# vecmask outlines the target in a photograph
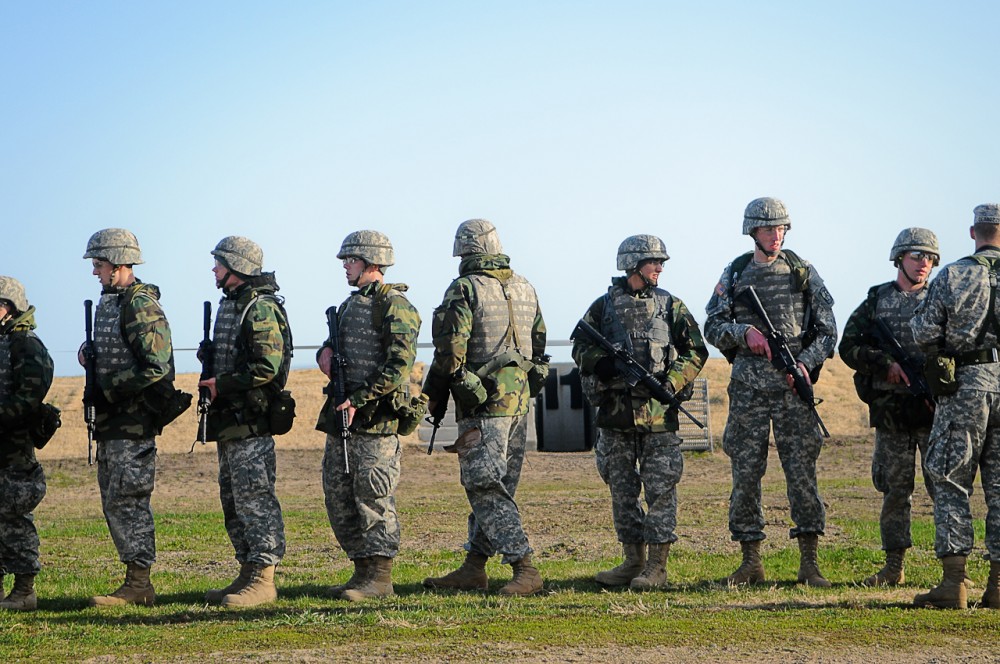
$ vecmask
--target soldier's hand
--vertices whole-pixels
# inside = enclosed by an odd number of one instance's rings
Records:
[[[745,334],[745,339],[749,348],[753,354],[766,356],[769,361],[772,359],[771,350],[766,337],[752,325]]]
[[[615,363],[614,358],[610,356],[606,356],[598,360],[594,367],[594,373],[601,381],[608,382],[614,378],[618,373]]]
[[[214,377],[209,379],[203,380],[198,382],[198,387],[206,387],[209,391],[209,397],[210,401],[214,401],[217,396],[216,378]]]
[[[887,381],[891,384],[902,384],[909,386],[910,382],[908,377],[902,368],[897,362],[894,362],[889,368],[887,372]]]
[[[318,365],[322,373],[329,378],[331,377],[331,366],[333,351],[328,347],[321,348],[321,350],[317,360]]]
[[[809,374],[809,371],[802,362],[797,362],[797,367],[801,372],[805,381],[809,385],[813,385]],[[786,374],[786,381],[789,387],[795,392],[794,378],[791,374]]]
[[[357,410],[356,408],[352,406],[350,399],[347,399],[335,409],[338,411],[342,411],[346,409],[348,414],[348,426],[351,426],[355,414]]]

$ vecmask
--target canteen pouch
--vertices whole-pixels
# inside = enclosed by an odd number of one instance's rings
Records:
[[[956,363],[954,358],[940,355],[927,355],[924,374],[931,392],[936,397],[952,395],[957,391],[958,387],[956,375]]]

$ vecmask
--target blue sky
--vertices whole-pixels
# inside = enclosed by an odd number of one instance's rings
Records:
[[[752,246],[739,232],[744,205],[760,195],[784,199],[793,223],[786,245],[814,263],[833,294],[840,326],[871,285],[895,276],[886,256],[899,229],[925,226],[938,233],[946,262],[971,252],[967,231],[975,204],[1000,201],[1000,91],[995,30],[1000,10],[993,2],[503,2],[0,2],[0,214],[5,232],[0,272],[21,279],[38,311],[39,334],[54,352],[59,375],[79,373],[72,354],[83,338],[82,301],[100,293],[82,253],[92,231],[111,226],[129,227],[140,239],[146,261],[137,276],[160,286],[177,347],[192,347],[201,336],[201,301],[216,300],[209,251],[226,234],[246,235],[263,245],[266,268],[277,271],[298,345],[317,344],[325,335],[324,310],[348,294],[335,253],[347,232],[372,227],[390,235],[398,257],[387,279],[405,282],[425,321],[421,341],[429,341],[429,316],[458,267],[450,252],[455,226],[468,217],[493,219],[514,267],[535,283],[553,339],[566,339],[578,317],[614,276],[614,252],[624,236],[647,232],[662,236],[671,254],[661,284],[686,302],[698,320],[726,262]],[[179,370],[196,369],[191,353],[178,353]],[[312,351],[301,351],[295,364],[309,367]],[[567,349],[554,348],[556,360],[569,360]]]

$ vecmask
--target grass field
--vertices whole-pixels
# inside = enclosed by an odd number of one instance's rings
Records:
[[[670,552],[670,588],[648,593],[603,590],[591,580],[595,572],[617,561],[607,490],[598,478],[591,453],[529,454],[518,496],[526,528],[546,583],[546,593],[533,598],[502,599],[494,593],[510,576],[509,568],[490,561],[490,593],[430,593],[419,585],[422,578],[447,571],[460,562],[467,503],[458,482],[456,458],[445,453],[427,457],[416,443],[406,443],[399,501],[404,542],[394,575],[397,597],[353,605],[325,597],[325,589],[347,578],[350,567],[334,541],[326,520],[320,483],[321,435],[308,430],[315,405],[308,396],[323,384],[310,372],[300,372],[293,385],[303,418],[291,435],[279,439],[278,491],[285,513],[288,553],[278,571],[279,602],[256,610],[230,611],[203,605],[204,590],[228,582],[236,570],[219,511],[213,446],[188,455],[194,424],[186,421],[171,428],[161,443],[155,501],[159,557],[152,576],[159,596],[156,608],[87,609],[86,597],[118,587],[122,572],[101,515],[95,468],[87,466],[71,378],[53,390],[67,411],[67,427],[43,454],[50,494],[36,511],[45,568],[37,581],[41,609],[34,614],[0,614],[0,661],[376,661],[653,662],[667,659],[746,662],[819,661],[989,661],[1000,648],[1000,612],[910,609],[913,593],[937,582],[940,572],[932,552],[933,526],[929,501],[921,488],[914,497],[915,547],[907,560],[908,586],[889,590],[862,589],[856,583],[879,567],[877,512],[880,498],[871,486],[869,465],[871,438],[836,366],[816,389],[828,402],[821,411],[834,435],[820,458],[820,487],[828,507],[828,532],[821,542],[820,565],[835,587],[825,590],[796,587],[797,550],[787,536],[790,515],[776,456],[764,481],[768,533],[763,556],[771,584],[733,591],[715,582],[739,564],[738,547],[729,541],[726,520],[730,477],[728,460],[721,452],[688,454],[680,490],[679,541]],[[987,569],[979,548],[969,567],[980,597]],[[714,418],[724,417],[724,388],[712,379]],[[973,513],[984,516],[981,493],[977,490]],[[708,370],[724,377],[724,365]],[[977,541],[981,542],[982,520],[977,522]]]

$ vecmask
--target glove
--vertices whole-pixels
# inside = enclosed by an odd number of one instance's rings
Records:
[[[602,381],[607,382],[618,376],[618,371],[613,357],[609,356],[604,356],[594,365],[594,373]]]
[[[664,378],[661,380],[661,384],[664,390],[671,396],[675,396],[676,392],[671,382],[668,379]]]

